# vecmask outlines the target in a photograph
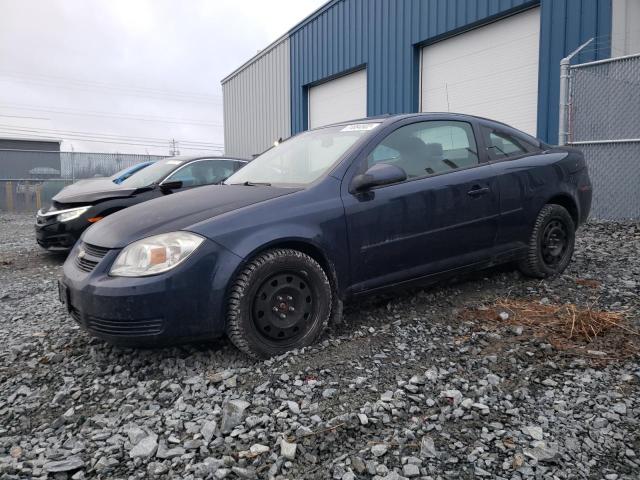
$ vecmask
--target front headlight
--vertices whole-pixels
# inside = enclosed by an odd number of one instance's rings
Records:
[[[169,270],[175,267],[191,255],[205,239],[190,232],[179,231],[148,237],[132,243],[125,247],[119,254],[111,268],[110,275],[115,276],[138,277],[158,274]]]
[[[57,215],[57,220],[61,222],[65,222],[79,218],[83,214],[89,210],[92,206],[86,206],[65,210],[64,212]]]

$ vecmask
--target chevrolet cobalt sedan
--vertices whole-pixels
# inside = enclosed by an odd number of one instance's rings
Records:
[[[247,163],[247,161],[228,157],[181,156],[164,159],[138,169],[134,172],[121,172],[112,177],[93,178],[79,181],[65,188],[55,195],[49,208],[40,210],[37,215],[35,228],[37,243],[43,248],[53,251],[69,251],[85,229],[109,215],[132,205],[193,187],[220,183]]]
[[[514,261],[525,275],[542,278],[563,272],[572,257],[576,229],[588,217],[592,191],[583,155],[571,148],[552,147],[503,123],[459,114],[412,114],[360,120],[319,128],[299,134],[262,154],[220,185],[204,187],[137,205],[104,219],[87,230],[69,255],[59,287],[60,298],[74,319],[91,334],[116,344],[153,345],[169,342],[206,339],[226,334],[239,349],[254,357],[268,357],[315,342],[332,319],[339,317],[343,300],[414,282],[433,282],[445,276]]]

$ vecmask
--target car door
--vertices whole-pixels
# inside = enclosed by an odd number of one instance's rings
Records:
[[[481,124],[480,128],[482,140],[485,144],[489,159],[494,168],[500,193],[500,217],[498,234],[495,248],[501,252],[515,251],[524,247],[530,234],[531,224],[531,214],[528,205],[542,188],[554,180],[546,177],[547,170],[538,156],[542,154],[542,150],[535,144],[533,139],[527,140],[524,136],[492,124]]]
[[[365,151],[354,173],[345,177],[347,186],[343,185],[343,197],[350,247],[352,285],[355,291],[365,290],[470,264],[490,256],[496,238],[499,209],[496,181],[492,166],[484,161],[484,156],[479,155],[473,124],[464,121],[430,120],[405,124],[388,134],[382,141]],[[379,187],[360,193],[349,192],[348,184],[354,176],[379,162],[396,164],[407,173],[407,181]]]
[[[217,184],[223,181],[238,169],[235,161],[231,160],[211,159],[199,159],[191,162],[177,169],[168,176],[161,184],[180,181],[183,186],[176,190],[181,190],[206,185]]]

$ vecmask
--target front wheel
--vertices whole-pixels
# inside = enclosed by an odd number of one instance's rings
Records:
[[[565,270],[571,259],[574,250],[575,240],[575,226],[573,220],[567,210],[563,206],[552,204],[547,204],[541,210],[538,215],[531,234],[526,255],[519,263],[519,268],[523,274],[536,278],[545,278],[560,274]]]
[[[295,348],[300,348],[314,343],[326,328],[331,314],[332,290],[328,277],[320,265],[311,257],[299,251],[291,249],[274,249],[260,254],[249,262],[237,276],[231,288],[227,306],[227,335],[235,346],[252,357],[267,358]]]

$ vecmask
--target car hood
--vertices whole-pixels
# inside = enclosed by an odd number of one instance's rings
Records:
[[[92,179],[82,180],[66,187],[55,195],[52,200],[55,202],[63,204],[74,203],[85,203],[90,204],[102,200],[113,198],[119,198],[131,196],[136,190],[135,188],[129,188],[116,184],[109,178],[94,178]]]
[[[264,186],[214,185],[195,188],[184,192],[169,195],[138,204],[115,213],[107,217],[86,230],[82,240],[88,243],[107,248],[121,248],[132,242],[148,236],[185,229],[197,223],[237,209],[292,193],[298,190],[294,188],[280,188]]]

